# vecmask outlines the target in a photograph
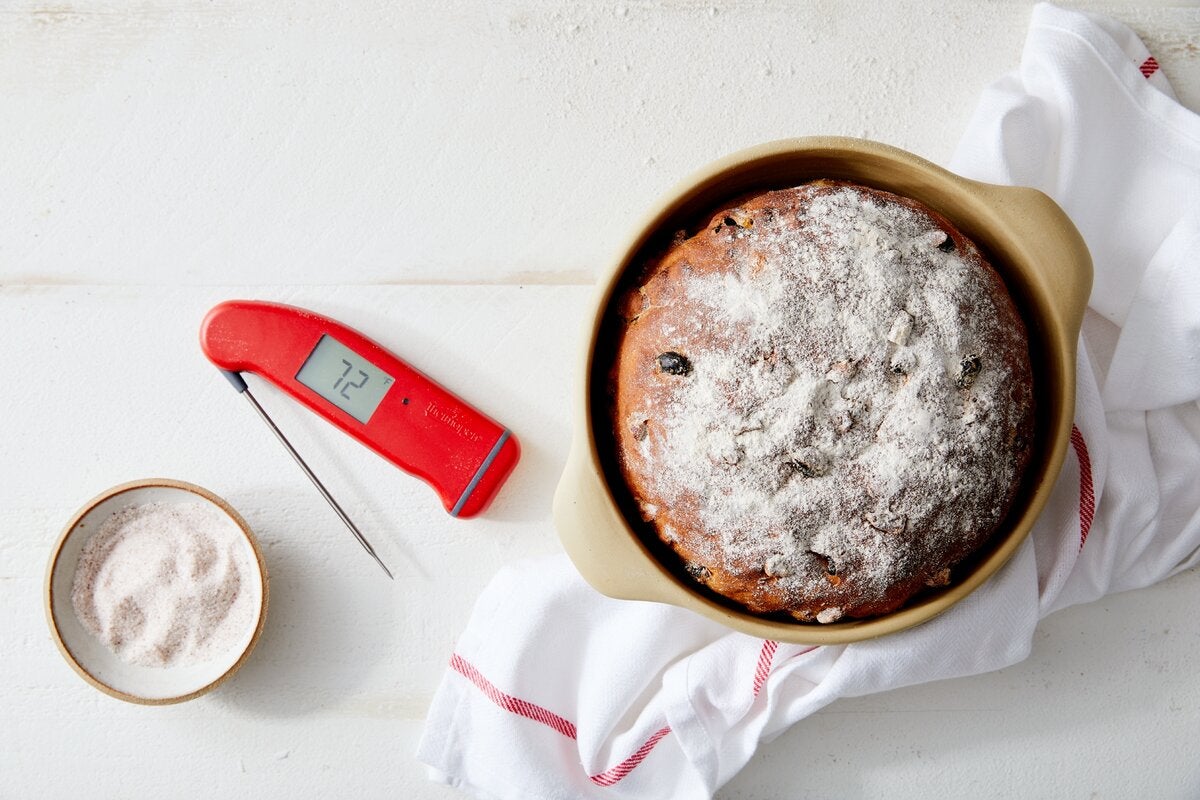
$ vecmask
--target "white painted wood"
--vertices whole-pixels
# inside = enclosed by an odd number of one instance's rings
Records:
[[[1017,64],[1030,12],[1026,3],[878,4],[864,0],[639,3],[462,0],[360,4],[334,11],[320,0],[288,4],[188,0],[134,5],[96,0],[64,6],[11,3],[0,15],[0,95],[5,98],[0,140],[1,277],[31,282],[165,283],[588,282],[654,198],[698,166],[740,147],[799,134],[844,134],[880,139],[946,162],[984,86]],[[1195,8],[1124,5],[1108,10],[1140,29],[1187,101],[1200,100],[1200,15]]]
[[[314,0],[291,4],[155,0],[135,5],[94,0],[69,4],[5,3],[0,17],[0,497],[0,796],[452,797],[411,759],[427,704],[475,596],[499,566],[524,555],[558,551],[548,507],[569,438],[569,378],[593,278],[644,207],[692,168],[740,146],[799,133],[842,133],[875,137],[945,162],[983,86],[1018,63],[1029,3],[874,4],[863,0],[630,3],[535,0],[362,3],[334,10]],[[720,796],[725,800],[777,797],[1196,797],[1200,792],[1195,746],[1200,692],[1190,665],[1200,659],[1200,624],[1192,614],[1199,578],[1194,572],[1153,588],[1058,614],[1044,622],[1031,660],[998,673],[839,702],[768,745]],[[101,695],[73,675],[52,646],[41,608],[41,580],[53,540],[76,507],[108,485],[151,474],[193,480],[228,498],[262,537],[272,575],[272,611],[257,653],[232,683],[190,704],[158,709],[131,707]],[[450,521],[428,490],[265,387],[257,393],[399,575],[387,584],[254,416],[200,356],[195,333],[205,309],[230,296],[266,297],[311,306],[355,324],[514,428],[525,446],[522,464],[486,519]],[[1200,108],[1200,9],[1179,3],[1086,4],[1130,23],[1146,40],[1186,104]]]

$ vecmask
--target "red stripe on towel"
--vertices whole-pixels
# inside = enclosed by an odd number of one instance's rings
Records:
[[[640,764],[662,738],[671,732],[670,726],[664,726],[654,733],[640,748],[619,764],[597,775],[590,776],[590,780],[597,785],[606,787],[613,785],[621,780]]]
[[[1159,69],[1159,64],[1153,56],[1149,56],[1139,67],[1139,70],[1144,77],[1148,79]]]
[[[754,697],[757,697],[761,691],[766,680],[769,675],[773,657],[778,647],[778,642],[771,640],[764,640],[760,653],[754,676],[752,691]]]
[[[573,723],[541,706],[505,693],[484,677],[475,666],[456,653],[450,659],[450,667],[464,676],[495,704],[506,711],[544,724],[572,740],[577,740],[577,729]],[[613,767],[588,778],[598,786],[610,786],[616,784],[636,768],[647,756],[662,738],[672,731],[668,725],[659,729],[631,755]]]
[[[576,726],[562,717],[540,706],[512,696],[500,690],[489,681],[471,664],[457,654],[453,654],[450,661],[450,667],[468,679],[489,699],[498,706],[510,712],[542,723],[571,739],[577,739]]]
[[[1073,425],[1070,440],[1076,454],[1080,470],[1080,493],[1079,507],[1080,529],[1080,549],[1082,550],[1088,536],[1093,521],[1095,509],[1095,499],[1091,465],[1087,445],[1079,429]]]

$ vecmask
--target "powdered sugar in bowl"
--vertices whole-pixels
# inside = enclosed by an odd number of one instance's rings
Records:
[[[142,704],[164,704],[184,701],[209,691],[233,675],[252,650],[262,630],[267,604],[267,575],[257,543],[244,521],[225,501],[201,487],[173,480],[151,479],[116,486],[88,503],[68,524],[52,553],[45,586],[46,612],[58,647],[72,667],[93,686],[119,699]]]

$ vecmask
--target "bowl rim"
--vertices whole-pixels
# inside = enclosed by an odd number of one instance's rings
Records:
[[[59,651],[76,673],[95,688],[112,697],[139,705],[169,705],[184,702],[208,693],[230,679],[241,667],[255,648],[263,631],[269,603],[269,575],[259,543],[247,523],[227,501],[204,487],[184,481],[166,478],[149,478],[130,481],[111,487],[92,498],[73,515],[62,530],[52,550],[45,575],[43,597],[46,615],[52,636]],[[54,580],[63,548],[80,521],[102,503],[121,494],[143,488],[166,488],[182,490],[198,496],[219,508],[238,526],[253,551],[262,585],[262,597],[258,608],[256,625],[249,641],[236,661],[219,676],[202,687],[182,695],[163,698],[147,698],[114,688],[93,675],[75,656],[61,634],[55,612]]]
[[[818,136],[777,140],[737,151],[704,166],[658,197],[622,240],[597,281],[597,291],[587,314],[581,371],[575,382],[575,430],[571,453],[555,498],[556,527],[566,550],[584,577],[603,593],[626,599],[659,601],[681,606],[744,633],[803,644],[839,644],[877,637],[921,624],[957,604],[1003,567],[1024,542],[1045,504],[1064,463],[1074,410],[1076,342],[1091,283],[1091,260],[1081,236],[1057,203],[1036,189],[983,183],[962,177],[907,151],[879,142],[848,137]],[[967,573],[929,598],[915,599],[884,616],[819,625],[775,620],[722,604],[685,585],[649,550],[620,507],[602,461],[593,411],[597,352],[604,321],[619,285],[637,254],[696,198],[714,190],[734,197],[738,182],[749,168],[797,157],[848,158],[895,164],[899,172],[892,179],[862,181],[907,196],[917,196],[893,184],[917,181],[913,189],[931,190],[956,204],[952,210],[930,204],[980,245],[979,232],[984,232],[1007,253],[1006,262],[1019,261],[1026,291],[1037,299],[1037,322],[1047,325],[1039,339],[1050,347],[1048,371],[1059,380],[1056,392],[1038,399],[1055,401],[1045,413],[1053,440],[1042,443],[1047,457],[1021,508],[1003,535]],[[638,561],[619,571],[602,563],[605,558]],[[1032,249],[1040,245],[1059,258],[1050,258]],[[963,220],[979,223],[983,231],[971,231]]]

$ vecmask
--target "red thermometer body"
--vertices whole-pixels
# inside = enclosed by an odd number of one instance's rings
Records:
[[[334,320],[297,307],[258,301],[228,301],[215,306],[202,322],[200,344],[206,356],[226,373],[252,372],[264,378],[389,461],[432,486],[450,515],[467,518],[483,512],[519,459],[519,445],[510,432],[373,341]]]

